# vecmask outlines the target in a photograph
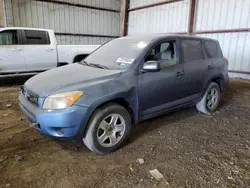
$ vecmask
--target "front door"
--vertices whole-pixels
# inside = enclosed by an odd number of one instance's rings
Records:
[[[144,62],[151,61],[158,61],[160,65],[161,69],[159,72],[147,72],[143,73],[138,76],[138,83],[139,103],[139,107],[141,114],[139,115],[143,118],[165,110],[176,105],[175,102],[182,98],[182,89],[180,86],[182,82],[182,77],[184,73],[183,70],[183,65],[178,63],[178,55],[176,49],[176,41],[165,41],[167,42],[162,42],[151,49],[149,53],[145,58]]]
[[[24,30],[23,32],[25,44],[24,47],[24,53],[26,66],[29,71],[40,71],[49,69],[54,68],[57,66],[57,54],[56,45],[51,43],[50,36],[49,38],[49,34],[47,31],[39,30]]]
[[[24,58],[23,46],[21,45],[20,38],[20,34],[18,30],[4,30],[0,32],[0,73],[22,72],[26,71],[25,63]]]

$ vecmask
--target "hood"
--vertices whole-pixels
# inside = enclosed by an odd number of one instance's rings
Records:
[[[31,78],[26,82],[24,86],[29,90],[37,94],[41,97],[45,97],[52,93],[54,93],[60,90],[67,90],[67,88],[74,89],[80,89],[76,86],[79,86],[81,84],[87,83],[90,81],[105,79],[110,76],[113,78],[112,75],[116,78],[119,76],[120,70],[109,70],[91,67],[86,66],[77,63],[73,64],[57,68],[55,68],[39,74]]]

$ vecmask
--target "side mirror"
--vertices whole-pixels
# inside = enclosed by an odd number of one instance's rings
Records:
[[[159,72],[161,68],[160,67],[160,63],[159,65],[158,61],[148,61],[144,63],[142,70],[145,72]]]

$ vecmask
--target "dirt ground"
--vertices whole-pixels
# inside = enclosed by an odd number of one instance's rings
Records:
[[[50,188],[51,187],[66,188],[77,187],[139,187],[143,188],[160,187],[250,187],[250,80],[230,80],[228,90],[224,92],[219,110],[211,116],[199,114],[195,108],[185,109],[143,122],[135,126],[128,142],[118,151],[109,155],[99,156],[91,152],[80,143],[58,141],[42,136],[29,126],[19,109],[17,99],[19,87],[6,84],[0,87],[0,187]],[[153,169],[158,169],[165,178],[159,181],[152,179],[148,171]],[[144,158],[144,165],[136,162],[137,158]],[[22,157],[22,161],[17,161],[16,155]]]

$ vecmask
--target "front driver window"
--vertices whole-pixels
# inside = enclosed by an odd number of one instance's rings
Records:
[[[170,41],[172,42],[164,42],[159,44],[152,49],[151,50],[148,56],[146,56],[145,61],[158,61],[162,69],[166,67],[172,66],[176,64],[177,63],[176,58],[175,45],[176,45],[174,41]]]

